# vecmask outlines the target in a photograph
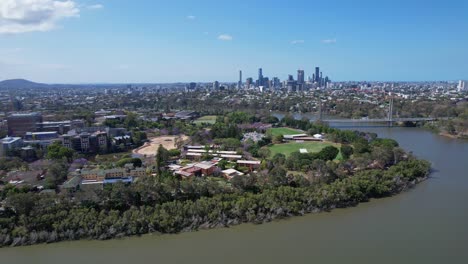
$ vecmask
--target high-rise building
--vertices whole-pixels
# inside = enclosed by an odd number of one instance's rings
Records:
[[[297,75],[297,83],[299,84],[303,84],[305,82],[304,75],[304,70],[298,70]]]
[[[460,80],[458,85],[457,88],[458,92],[462,92],[466,90],[468,90],[467,83],[467,81]]]
[[[286,81],[287,89],[290,92],[295,92],[296,90],[297,82],[294,80],[293,75],[289,75],[288,78],[287,83]]]
[[[242,70],[239,70],[239,80],[237,86],[238,89],[241,89],[242,85]]]
[[[319,67],[316,67],[315,70],[315,82],[320,83],[320,71]]]
[[[263,86],[264,76],[263,78],[262,68],[259,68],[258,73],[257,87],[258,86]]]
[[[190,82],[187,88],[190,90],[195,90],[197,85],[198,84],[194,82]]]
[[[213,89],[215,90],[219,90],[220,86],[218,81],[215,81],[213,84]]]
[[[253,83],[253,78],[250,77],[246,79],[246,88],[250,88],[250,87]]]
[[[273,83],[273,88],[277,89],[280,88],[281,84],[280,79],[278,77],[274,77],[272,81]]]
[[[32,113],[13,114],[7,117],[8,133],[9,136],[18,136],[22,137],[28,132],[36,132],[38,128],[38,123],[42,123],[42,114],[34,112]]]

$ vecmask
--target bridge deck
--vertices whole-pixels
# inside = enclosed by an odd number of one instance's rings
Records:
[[[427,121],[431,121],[443,119],[449,119],[447,118],[394,118],[392,119],[342,119],[326,119],[322,120],[325,122],[338,123],[345,123],[343,122],[350,123],[362,123],[383,122],[414,122]]]

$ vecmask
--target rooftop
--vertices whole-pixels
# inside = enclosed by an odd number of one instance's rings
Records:
[[[5,144],[9,144],[15,142],[22,139],[20,138],[22,137],[6,137],[2,139],[1,138],[1,142]]]

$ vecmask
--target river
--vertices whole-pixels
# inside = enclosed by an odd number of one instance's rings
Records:
[[[106,241],[86,241],[64,242],[53,244],[0,249],[0,262],[8,264],[65,263],[69,264],[82,263],[136,263],[271,263],[425,263],[468,263],[468,141],[444,138],[418,128],[381,128],[361,128],[365,130],[378,133],[382,137],[395,138],[405,149],[413,151],[417,156],[431,161],[434,169],[430,179],[420,184],[416,188],[391,198],[379,199],[350,208],[333,210],[329,213],[311,214],[261,225],[245,224],[229,228],[210,230],[172,235],[153,235]]]

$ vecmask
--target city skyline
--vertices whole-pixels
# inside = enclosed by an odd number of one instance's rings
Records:
[[[468,21],[466,14],[468,3],[461,1],[398,1],[386,2],[362,1],[358,3],[309,1],[296,1],[285,3],[272,3],[268,1],[220,3],[216,1],[173,1],[169,3],[156,3],[152,1],[139,1],[137,5],[123,1],[96,0],[68,1],[36,0],[43,9],[33,9],[29,1],[9,0],[0,2],[0,80],[19,78],[46,83],[162,83],[185,82],[238,82],[238,71],[242,70],[243,76],[256,78],[257,68],[262,67],[270,78],[275,77],[285,80],[299,69],[305,70],[305,78],[312,75],[317,64],[335,81],[455,81],[468,79],[468,49],[466,49]]]

